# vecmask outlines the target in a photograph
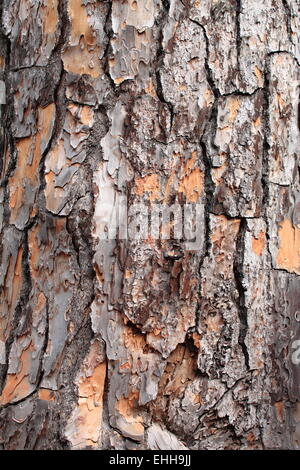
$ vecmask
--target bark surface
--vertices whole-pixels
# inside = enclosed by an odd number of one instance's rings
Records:
[[[1,4],[0,67],[1,124],[0,205],[0,448],[11,449],[300,449],[300,228],[299,112],[300,0],[109,0],[3,0]],[[128,205],[142,203],[151,208],[156,204],[198,204],[201,235],[198,249],[188,249],[182,239],[104,239],[101,235],[124,199]]]

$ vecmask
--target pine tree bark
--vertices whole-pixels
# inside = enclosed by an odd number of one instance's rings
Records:
[[[300,449],[300,220],[299,119],[300,0],[162,0],[2,0],[0,48],[1,155],[0,220],[1,236],[0,299],[0,447],[4,449]],[[122,201],[152,207],[156,204],[198,204],[201,239],[197,249],[188,249],[181,239],[102,239],[101,234]]]

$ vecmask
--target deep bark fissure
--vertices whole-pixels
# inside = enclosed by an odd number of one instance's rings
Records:
[[[289,37],[290,42],[292,43],[292,31],[291,22],[292,12],[287,0],[282,0],[282,2],[286,15],[285,15],[287,30]]]
[[[244,244],[245,232],[247,228],[247,224],[246,219],[242,218],[240,222],[239,232],[237,237],[236,248],[236,252],[233,269],[238,296],[237,305],[239,315],[240,323],[239,339],[239,343],[242,349],[244,355],[246,368],[249,370],[249,355],[247,346],[245,342],[245,339],[247,335],[248,327],[248,311],[245,302],[245,288],[243,283],[244,275],[243,269],[244,253]]]
[[[242,0],[236,0],[236,15],[235,19],[236,37],[237,62],[238,70],[239,72],[240,70],[240,65],[241,45],[242,41],[241,34],[241,22],[242,4]]]

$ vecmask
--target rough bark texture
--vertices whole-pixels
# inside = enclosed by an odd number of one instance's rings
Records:
[[[7,87],[1,103],[1,177],[0,198],[1,256],[0,279],[0,446],[4,449],[300,449],[300,359],[297,355],[300,337],[300,250],[299,91],[300,31],[299,0],[109,0],[3,0],[0,45],[0,93]],[[181,240],[104,240],[98,235],[113,215],[105,209],[114,200],[116,207],[125,195],[129,203],[198,203],[202,234],[198,249],[189,251]]]

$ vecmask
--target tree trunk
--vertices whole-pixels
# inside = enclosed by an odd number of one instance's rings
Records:
[[[0,446],[5,449],[300,449],[300,258],[299,83],[300,39],[299,0],[111,0],[3,0],[0,45],[1,159],[0,216],[1,238],[0,296]],[[155,212],[168,208],[176,212],[161,223],[159,237],[153,231]]]

